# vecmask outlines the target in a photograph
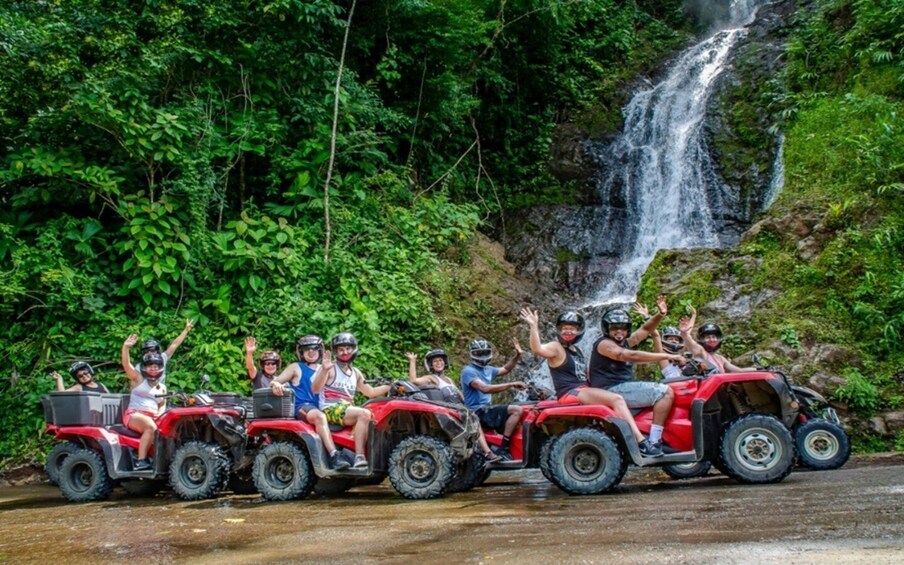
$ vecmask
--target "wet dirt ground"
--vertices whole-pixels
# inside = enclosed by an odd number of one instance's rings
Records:
[[[795,472],[779,485],[743,486],[718,474],[683,482],[669,480],[661,471],[632,468],[615,493],[590,497],[567,496],[534,471],[495,473],[483,488],[430,501],[407,501],[396,495],[389,484],[355,489],[345,495],[284,503],[265,503],[255,496],[224,495],[212,501],[183,502],[166,493],[147,499],[130,498],[118,489],[107,502],[67,504],[54,486],[0,487],[0,563],[261,563],[284,562],[327,563],[439,562],[488,563],[904,563],[904,458],[897,456],[852,462],[839,471]]]

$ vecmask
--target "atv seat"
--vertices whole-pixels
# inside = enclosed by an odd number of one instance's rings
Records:
[[[123,424],[116,424],[107,427],[108,431],[129,437],[136,438],[136,439],[141,437],[141,433],[132,430],[128,428]]]
[[[345,427],[345,426],[333,424],[328,424],[329,430],[331,432],[337,432],[341,431],[346,428]]]

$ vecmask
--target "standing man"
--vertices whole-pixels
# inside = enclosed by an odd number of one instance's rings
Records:
[[[496,384],[491,383],[496,377],[505,375],[512,371],[518,363],[523,352],[516,338],[512,340],[516,352],[503,367],[490,366],[489,363],[493,356],[491,344],[486,339],[478,338],[470,343],[469,350],[470,363],[461,370],[461,381],[466,406],[477,414],[482,425],[504,435],[498,454],[504,461],[513,459],[509,451],[510,439],[522,417],[523,407],[516,405],[493,405],[491,395],[511,389],[524,390],[527,386],[521,381]]]

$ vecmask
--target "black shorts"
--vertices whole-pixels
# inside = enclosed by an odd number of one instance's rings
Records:
[[[310,411],[320,409],[313,404],[305,403],[300,406],[296,411],[295,418],[299,420],[307,422],[306,414]]]
[[[504,433],[505,424],[508,417],[508,405],[494,405],[482,407],[475,411],[483,427],[487,429],[491,429],[501,434]]]

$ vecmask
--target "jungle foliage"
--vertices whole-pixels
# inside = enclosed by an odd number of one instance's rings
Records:
[[[198,324],[175,357],[168,376],[171,387],[193,387],[202,372],[210,373],[216,390],[248,389],[242,366],[241,337],[253,333],[262,347],[278,348],[289,361],[295,337],[353,330],[362,342],[361,364],[368,372],[403,371],[403,351],[452,343],[457,329],[435,314],[440,300],[457,294],[442,275],[467,263],[467,245],[476,229],[510,202],[528,203],[538,188],[557,184],[546,168],[551,131],[558,122],[588,118],[639,67],[653,62],[684,39],[687,22],[679,1],[387,0],[360,2],[319,0],[122,2],[107,0],[4,1],[0,9],[0,357],[5,368],[0,385],[0,463],[32,458],[41,452],[39,395],[53,386],[46,372],[86,358],[101,370],[100,379],[120,391],[126,383],[117,369],[120,344],[130,332],[170,340],[189,317]],[[351,25],[339,93],[335,166],[329,191],[332,243],[328,262],[324,257],[324,185],[330,153],[334,90],[346,27]]]

